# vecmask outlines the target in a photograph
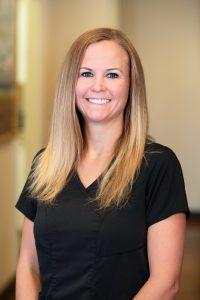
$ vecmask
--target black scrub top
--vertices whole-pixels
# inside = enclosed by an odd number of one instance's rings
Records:
[[[149,268],[147,252],[147,231],[149,226],[166,218],[176,213],[184,212],[187,218],[190,216],[181,165],[173,150],[163,145],[154,142],[145,146],[145,154],[146,160],[143,160],[140,174],[133,185],[131,195],[127,204],[120,208],[112,207],[103,212],[97,211],[97,204],[88,202],[88,196],[94,196],[101,176],[92,183],[88,188],[84,187],[76,172],[68,184],[56,198],[53,206],[42,204],[29,196],[26,190],[28,183],[28,178],[15,207],[34,223],[34,234],[39,264],[42,288],[37,299],[49,300],[131,300],[137,293],[147,280],[149,276]],[[34,156],[33,164],[39,153],[44,150],[42,149]]]

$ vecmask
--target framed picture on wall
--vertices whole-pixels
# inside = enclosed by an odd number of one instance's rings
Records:
[[[16,134],[17,124],[17,89],[15,80],[16,50],[16,0],[0,0],[0,143],[5,142],[11,139]]]

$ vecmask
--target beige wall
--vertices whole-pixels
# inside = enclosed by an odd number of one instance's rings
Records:
[[[200,127],[200,61],[200,1],[196,0],[153,0],[149,1],[143,0],[124,0],[120,2],[121,4],[121,27],[130,37],[140,55],[143,64],[146,77],[147,89],[150,117],[150,132],[159,142],[169,146],[174,150],[181,162],[185,178],[188,197],[191,209],[200,211],[200,193],[199,178],[200,160],[199,156],[200,150],[200,141],[199,137]]]

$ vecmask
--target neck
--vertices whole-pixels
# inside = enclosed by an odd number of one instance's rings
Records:
[[[115,143],[120,136],[121,136],[123,127],[122,124],[123,124],[121,119],[121,121],[117,120],[113,120],[109,123],[86,123],[84,127],[86,139],[87,140],[86,155],[93,159],[101,157],[107,157],[113,154]]]

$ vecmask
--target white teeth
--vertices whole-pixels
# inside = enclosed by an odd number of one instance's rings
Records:
[[[111,101],[110,99],[105,99],[101,98],[103,99],[91,98],[86,98],[89,102],[97,104],[105,104]]]

